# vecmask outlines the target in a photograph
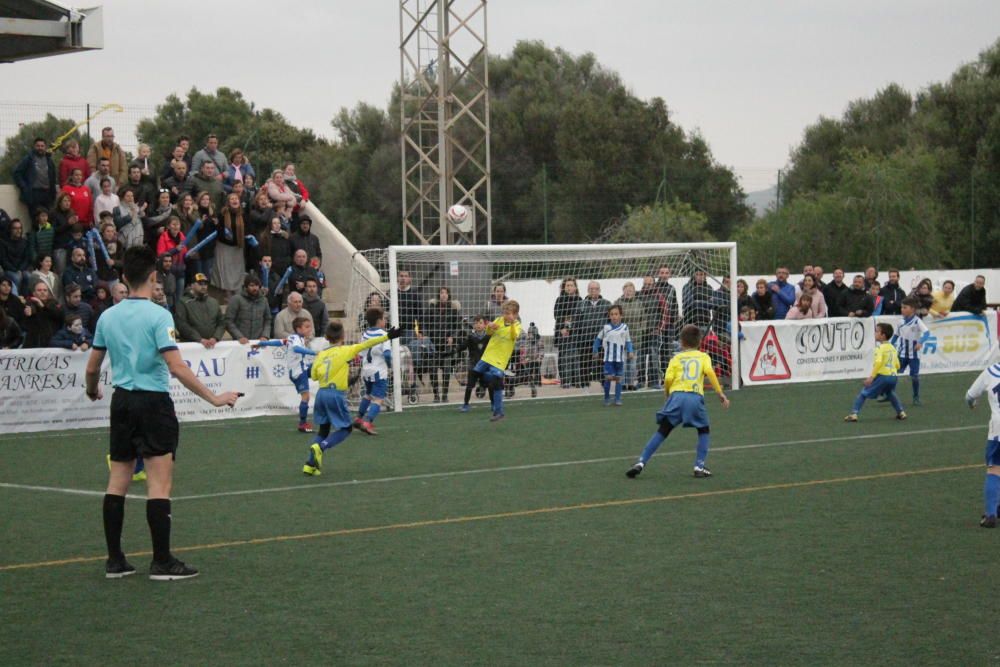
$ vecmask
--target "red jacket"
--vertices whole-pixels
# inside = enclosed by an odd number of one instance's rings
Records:
[[[156,250],[158,256],[161,256],[176,248],[185,241],[185,236],[183,232],[179,232],[177,241],[171,238],[169,232],[165,231],[158,238]],[[187,251],[186,246],[175,255],[174,266],[182,266],[184,257]]]
[[[93,217],[93,208],[92,195],[89,187],[85,185],[75,186],[67,184],[63,186],[63,191],[69,194],[71,198],[71,208],[77,215],[80,223],[86,228],[92,227]]]
[[[65,186],[73,169],[81,169],[83,174],[81,180],[81,184],[87,179],[90,174],[90,167],[85,157],[81,156],[74,158],[67,155],[62,158],[59,167],[59,183],[61,187]]]

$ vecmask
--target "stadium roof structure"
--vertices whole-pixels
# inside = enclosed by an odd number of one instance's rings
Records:
[[[103,48],[103,11],[101,7],[78,9],[68,8],[48,0],[0,0],[0,63],[9,63],[22,60]]]

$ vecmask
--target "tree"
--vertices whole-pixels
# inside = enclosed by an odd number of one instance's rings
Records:
[[[7,138],[4,151],[0,160],[0,183],[7,184],[13,184],[12,172],[16,165],[32,148],[35,137],[42,137],[50,144],[74,127],[79,121],[63,118],[58,118],[51,114],[47,114],[43,121],[23,124],[17,133]],[[90,145],[91,141],[89,137],[80,133],[79,130],[74,130],[63,142],[74,139],[81,143],[81,152],[85,155]],[[58,148],[52,156],[58,168],[63,153]]]
[[[706,215],[698,212],[689,204],[676,201],[659,203],[627,209],[623,219],[610,227],[599,241],[609,243],[668,243],[711,242],[716,240],[707,230],[708,220]]]

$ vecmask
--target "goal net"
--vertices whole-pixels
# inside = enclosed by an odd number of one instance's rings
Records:
[[[477,318],[488,322],[500,316],[503,302],[509,298],[519,302],[522,331],[507,370],[504,390],[507,398],[538,398],[602,392],[603,356],[594,355],[594,341],[608,319],[608,308],[619,305],[631,336],[635,358],[625,360],[622,382],[626,390],[660,389],[667,363],[679,350],[678,335],[683,324],[696,324],[703,332],[702,350],[708,353],[723,384],[735,389],[738,384],[738,350],[732,335],[737,319],[735,292],[730,289],[730,276],[737,275],[736,243],[640,244],[522,246],[400,246],[357,253],[347,306],[347,328],[355,327],[355,340],[364,329],[364,313],[372,304],[385,308],[388,322],[404,328],[404,334],[393,347],[390,392],[392,408],[445,402],[460,405],[464,399]],[[471,389],[471,402],[487,401],[480,387]]]

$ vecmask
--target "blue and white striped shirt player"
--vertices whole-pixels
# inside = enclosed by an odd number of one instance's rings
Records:
[[[287,337],[286,348],[289,354],[288,361],[289,375],[290,379],[294,380],[298,378],[304,373],[308,373],[314,354],[308,356],[303,350],[311,349],[311,345],[299,334],[292,334]]]
[[[633,347],[627,323],[621,322],[617,326],[607,322],[594,341],[593,350],[595,354],[603,343],[604,355],[603,362],[625,362],[627,354],[633,353]]]
[[[985,393],[991,409],[991,418],[989,426],[988,439],[992,440],[1000,437],[1000,363],[995,363],[983,370],[967,392],[966,399],[970,406]]]
[[[898,327],[891,341],[896,348],[900,359],[916,359],[920,357],[916,345],[929,330],[926,324],[917,316],[914,315],[907,318],[904,318]]]
[[[369,381],[388,380],[388,369],[391,358],[391,343],[387,341],[369,348],[361,353],[363,362],[362,369],[362,378]],[[367,328],[362,335],[362,342],[387,335],[385,329],[379,328]]]

